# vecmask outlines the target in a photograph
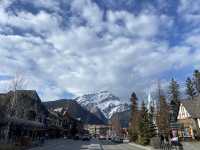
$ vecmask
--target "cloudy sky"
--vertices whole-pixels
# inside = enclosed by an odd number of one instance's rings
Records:
[[[111,92],[123,99],[127,100],[133,90],[141,95],[147,92],[160,79],[165,85],[173,76],[182,84],[187,76],[190,75],[195,68],[200,68],[200,0],[33,0],[0,0],[0,92],[8,91],[9,83],[17,72],[21,74],[27,81],[26,89],[36,89],[43,100],[52,100],[60,98],[72,98],[83,94],[106,90]]]

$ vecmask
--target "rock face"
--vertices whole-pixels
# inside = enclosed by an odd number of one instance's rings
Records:
[[[91,113],[98,117],[98,118],[104,122],[104,124],[107,124],[108,122],[107,118],[105,116],[98,107],[91,107],[89,110]]]
[[[118,112],[114,114],[113,115],[110,119],[109,121],[111,122],[111,120],[115,120],[115,119],[119,120],[121,127],[126,128],[129,126],[129,122],[131,115],[131,111],[129,110],[125,110],[127,111],[119,112]]]
[[[45,102],[44,103],[44,104],[47,108],[51,110],[58,111],[66,110],[71,117],[72,115],[72,117],[77,119],[80,118],[84,123],[91,124],[104,124],[105,122],[100,119],[94,114],[93,114],[84,108],[75,101],[73,100],[62,99],[60,100]]]
[[[92,94],[90,94],[84,95],[75,99],[80,105],[84,107],[91,112],[92,108],[97,109],[98,109],[102,112],[106,119],[110,119],[114,113],[121,112],[126,110],[129,109],[129,105],[128,104],[123,102],[117,97],[107,91],[103,91],[98,93]]]

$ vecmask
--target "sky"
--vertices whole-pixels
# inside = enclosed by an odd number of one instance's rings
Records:
[[[36,89],[43,101],[59,99],[60,98],[71,98],[85,94],[90,93],[107,90],[124,100],[128,100],[133,90],[141,97],[150,90],[154,90],[158,79],[164,87],[173,76],[183,87],[186,77],[191,75],[194,69],[200,69],[200,0],[55,0],[0,0],[0,92],[4,92],[9,90],[10,81],[19,73],[26,81],[26,89]]]

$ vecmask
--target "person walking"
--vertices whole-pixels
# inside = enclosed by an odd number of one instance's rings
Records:
[[[160,147],[163,148],[164,146],[164,137],[161,133],[160,138]]]

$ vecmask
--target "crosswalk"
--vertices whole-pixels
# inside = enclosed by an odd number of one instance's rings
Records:
[[[83,145],[81,148],[81,150],[103,150],[100,144],[91,144],[87,145]]]
[[[101,145],[99,144],[90,144],[89,146],[89,150],[101,150]]]

